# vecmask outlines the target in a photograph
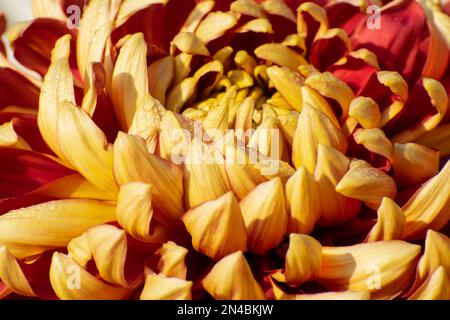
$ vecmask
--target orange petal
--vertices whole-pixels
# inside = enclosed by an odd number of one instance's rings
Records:
[[[187,275],[186,256],[188,254],[188,250],[181,246],[179,246],[173,242],[169,241],[162,246],[159,250],[160,259],[158,263],[158,272],[168,277],[180,278],[185,280]]]
[[[305,168],[300,167],[293,176],[290,177],[285,186],[287,208],[289,213],[289,217],[288,232],[295,233],[303,233],[308,234],[312,232],[315,224],[320,217],[320,198],[319,187],[312,174],[310,174]]]
[[[152,185],[152,202],[157,212],[155,218],[166,225],[170,227],[176,226],[181,224],[179,218],[184,213],[183,202],[183,174],[181,170],[174,166],[169,162],[155,155],[149,153],[146,148],[145,142],[141,138],[123,133],[119,133],[116,141],[114,145],[114,173],[119,185],[123,185],[132,182],[144,182]]]
[[[102,202],[90,200],[58,200],[12,211],[4,215],[0,216],[0,245],[6,246],[15,257],[24,258],[36,255],[53,248],[62,247],[66,246],[72,239],[80,235],[90,227],[115,220],[115,206]]]
[[[380,206],[378,209],[377,214],[378,218],[376,223],[369,233],[366,239],[367,242],[380,241],[396,240],[401,238],[403,232],[406,219],[402,209],[392,200],[387,197],[383,198]]]
[[[397,241],[384,241],[374,242],[345,247],[323,247],[322,254],[322,266],[319,276],[319,280],[327,289],[335,291],[349,290],[354,291],[361,291],[368,290],[371,294],[371,298],[376,299],[387,299],[394,298],[406,288],[414,272],[416,260],[421,250],[420,246],[396,240]]]
[[[402,144],[396,143],[394,146],[394,159],[393,163],[394,167],[395,179],[400,186],[414,186],[422,183],[433,177],[439,173],[439,152],[415,143],[410,143]]]
[[[145,96],[148,92],[147,57],[147,46],[143,33],[138,33],[128,37],[120,51],[119,55],[115,64],[112,82],[112,99],[117,117],[123,129],[128,129],[131,124],[139,99]]]
[[[296,131],[294,137],[292,154],[292,158],[296,168],[303,166],[310,172],[313,173],[315,169],[317,161],[317,153],[319,144],[327,145],[332,147],[341,152],[345,152],[347,148],[347,143],[346,138],[342,132],[338,129],[326,115],[309,105],[305,105],[300,115]]]
[[[307,281],[316,279],[319,273],[321,267],[322,259],[321,255],[322,247],[315,239],[309,236],[300,234],[291,234],[290,236],[289,247],[286,254],[285,267],[285,275],[288,283],[294,286],[298,286]]]
[[[238,202],[231,191],[216,200],[206,202],[190,210],[184,215],[182,219],[192,237],[192,245],[198,251],[210,257],[215,260],[219,260],[225,256],[236,251],[247,251],[247,234],[245,225]]]
[[[192,208],[204,202],[216,199],[230,191],[229,183],[225,172],[224,161],[225,161],[220,153],[212,147],[205,144],[197,138],[194,138],[191,143],[185,159],[185,171],[186,203],[187,207]]]
[[[329,201],[320,201],[320,217],[318,224],[322,226],[340,224],[353,218],[358,214],[360,206],[360,202],[356,200],[348,198],[335,191],[336,186],[345,174],[350,166],[350,160],[341,153],[332,147],[320,144],[318,148],[317,165],[314,175],[318,185],[319,193],[323,198]]]
[[[127,240],[125,231],[110,225],[101,225],[92,228],[78,237],[73,239],[68,245],[68,253],[71,258],[85,268],[89,260],[93,259],[101,277],[107,281],[125,287],[129,286],[125,278],[125,262],[127,251]]]
[[[336,191],[347,197],[363,201],[371,208],[378,208],[380,205],[383,197],[394,198],[397,192],[397,188],[394,180],[384,172],[371,166],[363,160],[354,160],[350,165],[350,169],[339,182],[336,186]]]
[[[192,300],[191,289],[193,284],[192,282],[177,278],[173,278],[167,277],[161,274],[157,275],[154,274],[147,275],[144,287],[140,297],[141,300]]]
[[[246,259],[242,252],[236,252],[225,257],[217,263],[202,281],[202,284],[206,291],[217,300],[266,300],[262,289],[254,277]]]
[[[280,178],[276,178],[270,181],[262,183],[246,196],[240,203],[241,210],[243,215],[248,234],[248,242],[249,250],[257,254],[263,254],[279,245],[283,237],[287,230],[288,220],[285,204],[285,199],[282,182]]]
[[[116,287],[108,284],[98,279],[91,274],[68,256],[57,252],[54,252],[50,270],[50,279],[53,289],[58,297],[63,300],[115,300],[124,299],[130,296],[132,292],[128,289],[120,287]]]
[[[418,239],[423,238],[425,231],[429,229],[438,230],[446,225],[450,218],[450,185],[448,182],[450,179],[450,162],[448,162],[438,174],[427,182],[417,191],[403,208],[406,218],[406,223],[403,235],[403,239]]]

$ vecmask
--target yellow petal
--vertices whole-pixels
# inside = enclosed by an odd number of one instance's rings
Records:
[[[311,237],[306,235],[298,234],[291,234],[290,236],[289,247],[286,254],[285,267],[285,271],[286,279],[290,285],[298,286],[307,281],[316,279],[320,271],[322,260],[321,254],[322,248],[321,244]]]
[[[317,72],[313,72],[306,78],[305,83],[306,85],[319,92],[322,96],[336,100],[341,107],[342,111],[341,119],[346,119],[349,112],[351,102],[352,102],[355,96],[350,88],[342,81],[338,79],[328,72],[321,73]]]
[[[238,0],[233,2],[232,2],[230,6],[230,10],[237,13],[253,17],[264,18],[266,15],[262,6],[258,3],[252,0]]]
[[[147,69],[147,46],[143,33],[136,33],[128,38],[120,50],[114,69],[112,81],[112,99],[117,117],[123,129],[128,129],[131,124],[139,99],[149,92]]]
[[[159,273],[164,275],[168,277],[180,278],[186,280],[187,272],[187,268],[185,260],[188,253],[187,249],[181,246],[179,246],[173,242],[169,241],[162,246],[158,251],[160,258],[158,265],[158,269]]]
[[[371,129],[358,129],[354,134],[355,142],[363,146],[368,150],[374,153],[382,156],[392,162],[394,162],[394,149],[392,144],[383,131],[377,128]]]
[[[417,1],[422,7],[426,14],[427,18],[427,24],[430,35],[427,55],[427,59],[423,68],[422,75],[426,77],[437,79],[441,79],[444,75],[446,71],[450,57],[449,49],[450,47],[450,42],[448,39],[450,31],[450,20],[448,14],[443,13],[439,5],[439,2],[427,1]]]
[[[302,86],[301,91],[303,102],[304,104],[308,104],[325,114],[333,123],[338,129],[340,126],[338,119],[337,119],[334,111],[330,105],[325,98],[320,95],[317,91],[307,86]]]
[[[248,235],[248,244],[249,250],[257,254],[261,255],[274,248],[280,244],[287,230],[288,220],[285,203],[285,199],[282,182],[280,178],[276,178],[272,180],[259,185],[243,199],[240,203],[241,210],[243,215]]]
[[[239,199],[243,199],[249,193],[254,189],[255,189],[259,182],[268,181],[264,177],[257,173],[252,170],[250,156],[247,149],[237,147],[229,152],[227,148],[227,153],[225,167],[231,189]]]
[[[255,106],[255,102],[253,98],[249,97],[242,102],[238,108],[236,116],[235,127],[236,134],[240,134],[238,133],[245,134],[252,126],[252,119]]]
[[[181,170],[174,166],[169,162],[155,155],[148,153],[144,141],[140,138],[135,136],[119,133],[114,146],[114,173],[118,183],[120,186],[133,182],[144,182],[152,185],[152,203],[158,213],[155,218],[169,227],[182,224],[179,218],[184,212],[183,203],[183,174]]]
[[[390,91],[398,97],[386,108],[385,108],[381,114],[381,126],[385,125],[395,117],[403,108],[405,103],[408,98],[409,90],[407,82],[404,79],[398,72],[390,71],[378,71],[377,74],[377,78],[379,82],[391,90]]]
[[[383,198],[380,206],[378,209],[377,214],[378,218],[376,223],[371,230],[368,235],[366,239],[367,242],[380,241],[396,240],[401,238],[403,232],[406,219],[402,209],[392,200],[387,197]]]
[[[439,266],[420,288],[411,295],[408,299],[411,300],[450,300],[450,282],[444,268],[441,266]]]
[[[225,70],[227,70],[231,68],[232,60],[232,56],[234,52],[234,49],[230,46],[225,46],[216,52],[213,57],[213,60],[219,62],[223,65]]]
[[[285,150],[285,144],[283,136],[280,133],[278,126],[278,121],[273,116],[267,116],[257,128],[251,138],[248,144],[248,147],[256,150],[263,155],[271,158],[272,159],[278,159],[278,160],[282,158]]]
[[[51,18],[59,20],[66,20],[67,18],[66,13],[62,9],[61,3],[57,0],[52,0],[45,2],[38,0],[32,0],[31,5],[32,3],[32,9],[33,17],[38,18]]]
[[[172,41],[171,45],[173,46],[182,52],[188,54],[196,55],[209,56],[209,52],[204,43],[195,33],[189,32],[182,32],[175,36],[175,37]]]
[[[269,20],[270,19],[262,18],[257,18],[259,19],[255,19],[251,20],[241,27],[237,32],[240,33],[250,32],[259,33],[264,33],[271,34],[274,32],[271,24]]]
[[[424,146],[414,143],[400,144],[396,143],[394,147],[394,156],[393,163],[396,182],[401,186],[413,186],[424,182],[436,175],[439,171],[439,152]]]
[[[247,251],[247,234],[245,225],[238,202],[231,191],[224,195],[216,200],[206,202],[190,210],[184,215],[182,219],[192,237],[192,244],[195,249],[215,260],[219,260],[231,253],[238,251]]]
[[[322,199],[327,199],[329,200],[320,202],[320,217],[318,224],[322,226],[338,225],[353,218],[358,214],[360,207],[360,202],[356,200],[345,197],[336,191],[335,187],[347,171],[350,165],[350,160],[343,154],[331,147],[324,145],[319,145],[316,170],[314,174],[316,180],[318,184],[319,192]]]
[[[171,89],[167,97],[166,108],[171,111],[180,112],[181,108],[185,105],[185,103],[189,101],[196,92],[197,88],[197,81],[194,77],[190,77],[183,80]]]
[[[54,291],[59,298],[63,300],[115,300],[124,299],[130,296],[132,292],[130,289],[112,286],[95,277],[68,256],[57,252],[56,251],[53,255],[50,271],[50,281]]]
[[[325,9],[314,3],[310,2],[305,2],[300,5],[297,9],[297,33],[301,36],[306,38],[309,34],[308,25],[304,18],[304,12],[310,17],[317,23],[319,23],[319,27],[315,35],[315,38],[321,37],[328,29],[329,25],[327,15]]]
[[[28,143],[15,132],[13,124],[13,121],[12,121],[1,124],[0,125],[0,147],[5,147],[21,149],[26,150],[32,150]]]
[[[188,54],[183,53],[179,53],[174,59],[174,74],[173,85],[177,85],[182,81],[187,78],[191,70],[191,64],[193,56]]]
[[[0,246],[0,278],[3,283],[11,290],[16,293],[23,296],[28,296],[32,297],[36,296],[28,281],[25,276],[17,260],[5,246]]]
[[[204,202],[216,199],[228,192],[230,189],[225,170],[223,157],[217,150],[205,144],[197,138],[194,138],[190,144],[189,151],[185,159],[185,185],[186,191],[185,198],[186,206],[192,208]]]
[[[84,78],[88,65],[93,62],[102,62],[107,40],[111,31],[113,24],[111,18],[111,0],[94,0],[89,3],[84,10],[80,22],[77,39],[77,62],[81,77]]]
[[[253,75],[254,71],[254,70],[257,66],[258,65],[255,59],[245,51],[241,50],[236,53],[236,54],[234,58],[234,61],[237,67],[242,70],[251,75]]]
[[[280,16],[289,20],[295,23],[296,19],[294,14],[290,7],[282,0],[267,0],[263,2],[262,3],[262,4],[264,8],[267,12],[271,14]]]
[[[82,176],[78,174],[66,176],[46,184],[30,193],[32,195],[38,195],[50,198],[63,199],[87,199],[111,201],[115,201],[117,198],[117,193],[110,190],[106,190],[100,189],[88,181]]]
[[[450,218],[450,185],[448,182],[450,179],[450,162],[447,162],[443,169],[434,177],[425,183],[411,198],[403,208],[406,216],[406,221],[405,230],[403,236],[404,239],[417,239],[423,238],[424,232],[429,229],[439,230],[446,225]]]
[[[328,289],[334,291],[341,291],[345,290],[358,291],[368,290],[371,294],[371,298],[376,299],[390,299],[395,297],[403,291],[409,283],[410,279],[414,272],[416,260],[421,250],[420,246],[396,240],[394,241],[383,241],[367,243],[346,247],[323,247],[322,254],[322,264],[319,276],[319,281]]]
[[[67,161],[90,182],[97,187],[103,190],[117,191],[117,187],[113,175],[113,153],[112,149],[108,144],[104,134],[84,111],[69,102],[64,102],[59,105],[58,126],[58,142],[61,151]]]
[[[207,15],[199,25],[195,32],[199,39],[200,39],[206,44],[220,37],[227,31],[236,25],[237,21],[235,15],[229,12],[224,12],[218,11],[216,12],[212,12]]]
[[[369,129],[376,128],[380,127],[381,118],[381,114],[377,103],[373,99],[365,97],[357,97],[351,102],[349,112],[349,116],[355,118],[360,125],[365,129]]]
[[[215,4],[215,2],[211,0],[207,0],[205,1],[199,2],[191,12],[189,16],[184,24],[182,28],[182,31],[187,32],[194,32],[195,30],[203,19],[213,8]]]
[[[298,111],[302,111],[303,102],[301,88],[304,79],[301,75],[286,68],[281,68],[277,66],[272,66],[267,69],[267,74],[273,83],[275,87],[282,95],[291,106]]]
[[[434,129],[428,132],[415,141],[416,143],[435,149],[439,151],[442,158],[450,155],[450,124],[446,124],[437,127]]]
[[[215,264],[215,265],[205,278],[203,279],[202,284],[206,291],[217,300],[266,300],[262,289],[254,277],[246,259],[242,252],[236,252],[225,257]]]
[[[175,61],[172,56],[168,56],[155,61],[147,68],[148,77],[149,91],[150,95],[159,101],[163,106],[166,101],[166,94],[169,87],[174,78],[175,72]]]
[[[332,122],[326,115],[309,105],[304,105],[303,110],[300,115],[296,131],[294,137],[292,153],[293,162],[297,168],[304,166],[309,172],[313,173],[316,167],[318,146],[322,144],[330,146],[341,152],[345,152],[347,148],[347,143],[346,138],[343,134]]]
[[[59,106],[63,101],[69,101],[75,104],[75,99],[73,78],[69,64],[70,44],[71,36],[67,35],[61,38],[56,42],[55,47],[52,52],[52,62],[43,81],[39,103],[38,122],[39,129],[43,138],[47,144],[60,158],[64,160],[58,141],[58,133],[57,133]]]
[[[100,225],[90,229],[79,237],[73,239],[68,245],[68,251],[69,257],[82,266],[85,267],[90,260],[93,259],[101,277],[108,282],[125,287],[129,286],[125,278],[125,263],[127,251],[127,241],[125,231],[114,226],[110,225]]]
[[[278,116],[279,124],[279,126],[283,134],[283,135],[290,145],[294,144],[293,143],[294,137],[298,122],[299,114],[300,113],[294,112],[290,112],[287,114]]]
[[[158,100],[147,94],[142,98],[138,102],[137,108],[133,118],[133,120],[127,133],[142,137],[145,140],[149,139],[152,136],[153,132],[158,131],[164,114],[165,113],[165,109]]]
[[[350,198],[357,199],[365,202],[370,208],[378,208],[380,205],[383,197],[394,198],[397,192],[397,188],[394,180],[381,170],[374,168],[364,161],[360,160],[354,160],[350,165],[350,169],[339,182],[336,187],[336,191]]]
[[[228,72],[227,77],[230,81],[231,81],[232,85],[236,85],[238,89],[242,89],[252,87],[254,84],[253,78],[247,73],[244,71],[235,69]]]
[[[419,261],[417,269],[417,273],[415,286],[423,284],[430,277],[437,271],[440,266],[442,266],[446,274],[448,275],[450,271],[450,239],[446,235],[432,230],[428,230],[425,242],[425,250],[423,255]]]
[[[378,57],[371,51],[365,48],[362,48],[355,51],[350,52],[349,55],[358,59],[360,59],[377,69],[380,69],[378,61]]]
[[[191,289],[193,284],[192,281],[187,281],[182,279],[176,278],[167,277],[161,274],[157,275],[155,274],[147,275],[144,287],[140,297],[141,300],[192,300]]]
[[[268,61],[273,63],[282,67],[287,67],[293,71],[297,71],[299,66],[307,64],[307,62],[304,57],[295,51],[281,44],[272,43],[268,43],[260,46],[255,51],[255,55],[260,59]]]
[[[67,245],[72,239],[80,235],[89,228],[96,225],[115,220],[115,206],[102,202],[90,200],[59,200],[11,211],[5,214],[0,217],[0,245],[5,246],[10,250],[12,254],[18,258],[24,258],[34,256],[52,248],[63,247]]]
[[[320,198],[319,187],[312,174],[310,174],[305,168],[300,167],[292,177],[287,181],[285,189],[286,193],[287,207],[289,214],[288,232],[293,233],[301,233],[308,234],[312,232],[315,224],[320,217]]]
[[[191,138],[194,133],[194,123],[186,117],[175,112],[167,111],[163,116],[160,124],[159,141],[160,156],[177,164],[181,163],[183,158],[187,153]]]
[[[236,87],[234,86],[227,90],[224,96],[216,107],[212,108],[208,113],[203,123],[203,127],[207,136],[208,136],[213,140],[219,139],[222,135],[223,136],[228,128],[229,116],[229,111],[235,101],[236,93]]]
[[[150,224],[153,216],[152,199],[152,187],[148,184],[140,182],[133,182],[121,186],[118,198],[118,202],[116,211],[117,213],[117,220],[121,227],[134,238],[142,241],[151,240],[150,229]]]

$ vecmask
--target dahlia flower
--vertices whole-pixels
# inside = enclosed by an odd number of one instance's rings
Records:
[[[450,299],[450,120],[450,9],[448,1],[430,0],[317,0],[310,2],[299,0],[34,0],[34,19],[6,29],[6,17],[0,13],[0,33],[4,35],[0,50],[0,297],[55,299]]]

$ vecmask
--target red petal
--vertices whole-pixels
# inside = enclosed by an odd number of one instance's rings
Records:
[[[0,67],[0,109],[1,109],[7,106],[17,106],[37,109],[39,104],[39,99],[40,89],[37,87],[30,81],[22,75],[14,70],[9,68],[4,68]]]
[[[326,9],[329,21],[330,28],[340,28],[344,29],[349,36],[352,35],[356,28],[365,17],[365,15],[358,6],[354,6],[353,4],[345,2],[336,2],[326,6]]]
[[[148,45],[148,51],[149,63],[154,60],[168,54],[170,43],[175,35],[177,34],[188,17],[190,13],[195,6],[195,0],[169,0],[167,4],[153,4],[135,13],[124,23],[112,32],[111,39],[114,45],[122,38],[126,35],[142,32]]]
[[[19,197],[49,182],[74,173],[72,170],[66,168],[47,157],[36,152],[22,150],[9,148],[0,148],[0,199],[15,197]]]
[[[35,205],[53,200],[56,200],[54,199],[49,199],[51,198],[35,195],[26,195],[20,197],[0,199],[0,215],[4,214],[12,210],[14,210]]]
[[[33,150],[41,153],[45,153],[53,155],[53,153],[47,145],[43,139],[38,127],[36,118],[32,119],[26,117],[20,118],[16,117],[11,119],[14,127],[14,131],[28,143]]]
[[[96,63],[93,65],[95,84],[97,95],[97,104],[92,118],[93,120],[105,134],[109,142],[114,142],[120,127],[113,108],[112,102],[109,96],[105,91],[106,83],[106,74],[102,64],[100,63]]]
[[[13,43],[15,58],[22,64],[28,68],[37,72],[43,76],[47,71],[50,64],[51,52],[54,47],[56,41],[65,34],[72,34],[71,51],[70,63],[73,69],[76,69],[76,58],[75,54],[76,50],[76,32],[68,29],[65,22],[53,19],[41,18],[33,20],[33,21]]]
[[[423,85],[422,79],[420,79],[413,88],[410,93],[404,107],[398,115],[394,118],[383,128],[387,136],[392,136],[400,132],[416,126],[437,113],[435,108],[432,103],[431,99]]]
[[[310,62],[316,67],[320,70],[323,71],[343,57],[348,50],[345,44],[341,38],[337,36],[327,39],[319,39],[313,42],[311,46],[310,53]]]
[[[328,70],[334,74],[338,78],[345,82],[352,89],[356,96],[365,96],[374,99],[378,104],[380,108],[380,111],[382,111],[391,104],[393,100],[397,98],[390,90],[390,89],[383,85],[378,80],[377,75],[378,69],[374,67],[362,60],[349,55],[345,55],[347,60],[345,64],[331,66]]]
[[[375,53],[378,57],[381,69],[399,71],[410,84],[417,82],[420,77],[426,61],[429,41],[429,33],[426,16],[422,8],[416,1],[410,0],[404,0],[399,2],[395,5],[385,9],[381,13],[381,29],[376,29],[370,30],[367,26],[367,18],[360,22],[354,33],[351,37],[355,50],[361,48],[366,48]]]
[[[4,12],[0,12],[0,36],[5,32],[6,28],[6,19],[4,14],[2,13]],[[4,45],[2,41],[0,39],[0,54],[6,54],[6,50]]]
[[[53,300],[57,299],[57,297],[53,290],[50,282],[49,273],[52,257],[54,251],[47,251],[40,256],[34,263],[28,264],[18,261],[21,268],[33,291],[39,298],[47,300]]]

